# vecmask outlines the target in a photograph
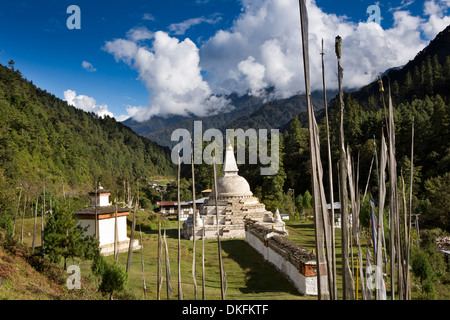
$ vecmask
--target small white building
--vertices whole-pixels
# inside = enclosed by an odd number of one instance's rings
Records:
[[[161,202],[157,202],[157,204],[160,208],[160,214],[167,216],[174,215],[178,215],[178,201],[163,201]],[[189,216],[193,214],[193,200],[187,202],[183,201],[180,202],[181,213],[180,217],[180,221],[186,221]],[[204,202],[208,198],[201,198],[196,200],[196,210],[198,213],[200,207]]]
[[[130,240],[127,236],[127,216],[130,214],[129,209],[117,207],[110,204],[109,199],[111,192],[100,187],[97,191],[88,192],[92,202],[90,206],[74,212],[79,220],[79,223],[83,228],[88,227],[85,235],[99,238],[99,245],[101,254],[106,255],[114,254],[115,234],[116,224],[117,222],[117,246],[118,252],[128,252]],[[134,239],[132,248],[135,250],[140,249],[139,241]]]
[[[341,206],[340,202],[336,202],[333,204],[334,216],[334,224],[335,228],[341,228]],[[348,216],[349,224],[350,228],[352,225],[352,215],[350,205],[349,207]],[[329,213],[331,214],[331,204],[327,204],[327,208]]]

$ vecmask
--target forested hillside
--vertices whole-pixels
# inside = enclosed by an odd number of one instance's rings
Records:
[[[420,214],[421,225],[425,227],[439,227],[449,231],[450,227],[450,48],[450,26],[434,39],[428,47],[418,54],[416,58],[400,69],[390,71],[383,79],[384,92],[380,92],[380,84],[376,81],[356,92],[346,94],[344,121],[345,138],[355,162],[360,159],[360,188],[363,193],[376,146],[379,153],[381,133],[385,125],[385,106],[388,102],[388,91],[391,87],[394,110],[396,137],[396,154],[399,176],[403,171],[408,191],[411,153],[412,124],[414,120],[415,134],[414,177],[413,198],[414,212]],[[283,190],[295,189],[297,194],[301,193],[310,188],[310,180],[307,171],[309,159],[308,148],[308,131],[301,127],[300,121],[293,120],[284,135],[285,155],[284,163],[287,176]],[[330,103],[330,132],[334,174],[337,174],[339,127],[339,110],[336,99]],[[327,170],[326,131],[324,113],[319,115],[320,123],[322,160],[324,164],[324,177],[328,176]],[[369,191],[374,197],[378,197],[376,170],[372,170]],[[337,198],[338,184],[334,186]],[[297,163],[298,167],[292,166]]]
[[[19,193],[18,189],[23,187],[24,192],[35,192],[42,189],[44,179],[51,192],[61,195],[63,186],[66,192],[78,192],[82,194],[95,187],[97,181],[115,191],[125,180],[132,184],[138,179],[144,180],[163,176],[174,176],[174,166],[171,161],[169,150],[135,134],[132,130],[108,117],[102,118],[75,108],[51,94],[38,88],[31,82],[23,78],[20,72],[14,68],[14,64],[11,60],[9,67],[0,65],[0,185],[1,192],[0,209],[14,207]]]
[[[391,85],[394,110],[396,137],[396,157],[398,166],[399,180],[398,186],[402,186],[400,175],[404,175],[406,194],[408,194],[411,151],[412,123],[414,118],[415,136],[413,207],[414,212],[420,215],[420,226],[427,228],[439,227],[450,232],[450,60],[450,50],[445,51],[448,46],[439,44],[443,41],[447,44],[450,27],[448,28],[410,63],[400,70],[390,71],[395,73],[395,80],[391,77]],[[295,116],[282,130],[280,157],[280,170],[277,175],[264,177],[259,174],[260,165],[240,165],[238,172],[248,180],[254,193],[272,210],[276,209],[293,214],[295,206],[300,211],[307,201],[303,202],[304,194],[309,199],[311,188],[309,142],[308,130],[302,123],[305,118],[305,112]],[[345,94],[345,108],[344,121],[345,139],[356,165],[359,155],[359,189],[364,193],[371,163],[375,155],[375,149],[379,153],[381,134],[386,122],[383,98],[387,108],[390,72],[383,80],[384,92],[380,92],[377,80],[359,91]],[[339,112],[336,106],[337,100],[332,100],[329,105],[330,131],[333,167],[335,199],[338,199],[337,166],[339,158]],[[324,186],[328,190],[328,167],[326,141],[326,126],[324,114],[319,111],[318,118],[321,137],[322,162],[324,171]],[[378,196],[378,180],[376,166],[374,161],[368,192],[375,200]],[[270,110],[278,110],[275,105],[268,104],[267,110],[263,107],[254,114],[259,114],[258,123],[271,127],[265,119],[269,118]],[[197,182],[207,183],[207,179],[198,178]],[[186,180],[190,179],[190,172],[186,170]],[[241,119],[244,123],[253,117]],[[199,165],[199,172],[206,169]]]

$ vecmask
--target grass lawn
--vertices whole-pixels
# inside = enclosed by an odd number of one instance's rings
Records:
[[[317,300],[316,296],[301,296],[292,284],[273,266],[264,260],[262,256],[246,243],[244,239],[221,239],[224,268],[227,278],[227,289],[226,296],[227,300]],[[157,230],[146,229],[142,232],[145,275],[147,294],[146,299],[153,300],[157,298],[156,288],[157,284]],[[221,300],[221,295],[217,240],[205,240],[205,295],[207,300]],[[184,300],[195,300],[192,266],[193,242],[181,238],[181,277],[183,296]],[[310,250],[316,251],[315,245],[314,222],[306,219],[296,221],[287,221],[288,239]],[[167,237],[169,252],[171,275],[172,299],[178,299],[178,267],[177,263],[178,255],[177,221],[170,221],[167,226]],[[142,274],[141,251],[134,251],[127,289],[136,299],[144,299]],[[342,300],[341,233],[341,229],[336,229],[336,250],[338,295]],[[202,240],[196,240],[196,266],[197,300],[202,298],[201,260],[202,256]],[[24,242],[31,248],[34,218],[25,219],[24,230]],[[75,263],[80,265],[82,275],[91,279],[95,278],[90,271],[91,261],[80,261],[75,258]],[[165,265],[163,256],[163,285],[161,291],[161,300],[167,300]],[[363,263],[365,264],[367,238],[361,237],[361,247],[363,255]],[[128,254],[122,252],[119,256],[119,263],[125,268]],[[356,273],[357,247],[353,245],[353,254],[354,260],[353,266],[356,283]],[[40,247],[40,219],[38,219],[36,246]],[[16,226],[16,236],[20,237],[22,221],[18,220]],[[106,261],[112,262],[115,257],[109,256]],[[139,231],[134,236],[139,240]],[[359,288],[359,299],[361,299],[361,293]],[[391,287],[388,283],[388,294]]]
[[[221,240],[225,273],[227,277],[227,283],[226,300],[290,300],[301,299],[316,300],[316,297],[304,296],[300,295],[295,288],[288,280],[242,239]],[[143,236],[143,249],[147,299],[153,300],[157,299],[157,231],[147,231]],[[221,295],[217,240],[205,240],[205,296],[207,300],[221,300]],[[181,279],[183,296],[184,300],[194,300],[195,298],[192,270],[193,242],[181,239]],[[171,277],[171,283],[173,294],[171,299],[178,299],[178,245],[176,223],[171,223],[167,231],[167,239],[169,250]],[[144,299],[142,274],[141,255],[140,251],[134,251],[128,285],[128,289],[139,299]],[[196,267],[197,299],[202,299],[202,281],[201,277],[202,267],[202,240],[196,240]],[[161,290],[161,300],[167,300],[165,269],[163,264],[163,286]],[[82,261],[81,266],[82,275],[90,274],[90,261]],[[125,267],[128,253],[120,253],[118,262]],[[114,256],[108,256],[107,261],[113,262]],[[138,231],[135,238],[139,238]]]

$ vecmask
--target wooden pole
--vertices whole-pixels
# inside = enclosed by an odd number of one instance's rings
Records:
[[[118,261],[118,231],[117,214],[117,209],[118,211],[117,204],[117,198],[115,198],[115,217],[114,234],[114,253],[116,264]]]
[[[139,225],[140,229],[140,233],[141,255],[141,261],[142,271],[143,285],[144,299],[146,299],[146,282],[145,278],[144,263],[143,248],[142,233],[141,228],[141,224]]]
[[[158,247],[157,268],[157,300],[160,300],[160,295],[162,284],[162,247],[161,226],[161,216],[159,216],[158,219]]]
[[[192,217],[193,221],[193,253],[192,270],[192,274],[194,286],[194,295],[196,301],[197,299],[197,292],[196,271],[196,219],[197,215],[196,210],[195,177],[194,162],[194,152],[192,142],[192,138],[191,140],[191,160],[192,182],[192,188],[193,213]]]
[[[341,244],[342,252],[343,284],[343,296],[344,300],[352,300],[355,298],[354,293],[353,276],[350,270],[348,259],[349,254],[348,237],[348,213],[347,170],[346,152],[345,148],[344,129],[344,103],[342,85],[343,73],[343,69],[341,65],[342,45],[342,39],[338,36],[336,39],[336,54],[338,62],[338,78],[339,90],[340,112],[340,182],[341,195],[340,199],[341,209]]]
[[[330,230],[326,227],[328,214],[326,207],[326,201],[324,198],[323,187],[321,177],[321,168],[318,135],[318,130],[314,115],[312,108],[311,100],[309,59],[308,36],[308,17],[306,5],[304,0],[299,0],[302,41],[303,60],[305,81],[305,88],[307,104],[309,129],[309,136],[310,152],[312,172],[312,186],[314,205],[315,233],[316,245],[317,272],[318,284],[318,299],[329,299],[329,287],[332,287],[330,280],[331,268],[329,264],[332,260],[328,256],[331,255],[331,249],[327,251],[327,257],[324,251],[324,240],[327,245],[327,250],[329,246],[327,234]],[[321,278],[325,275],[323,269],[328,269],[327,275],[328,283]]]
[[[98,194],[98,182],[96,182],[95,197],[95,205],[94,209],[95,213],[95,238],[98,239],[99,239],[99,226],[97,212]]]
[[[24,203],[22,219],[21,234],[20,241],[23,242],[24,225],[25,212],[26,208],[26,204],[27,200],[26,202],[28,196],[28,192],[27,192],[25,197],[24,198]]]
[[[412,223],[411,219],[412,215],[412,203],[413,187],[414,165],[414,117],[412,121],[411,156],[410,165],[410,179],[409,202],[409,215],[408,240],[406,245],[407,249],[406,260],[406,277],[407,291],[406,289],[407,295],[407,300],[411,300],[411,292],[409,270],[410,254],[411,232]]]
[[[35,212],[34,221],[33,233],[32,248],[34,251],[35,247],[36,237],[37,221],[38,203],[39,195],[36,200]]]
[[[395,156],[395,128],[393,111],[393,106],[390,85],[389,88],[389,128],[388,126],[389,134],[389,161],[390,183],[390,205],[391,221],[390,240],[393,242],[390,244],[391,250],[391,284],[392,300],[395,300],[395,270],[397,273],[397,279],[399,298],[403,299],[404,288],[403,277],[402,259],[401,246],[401,236],[399,218],[397,179],[397,165]],[[398,258],[397,268],[395,268],[396,262],[395,258]]]
[[[220,237],[219,219],[218,200],[218,191],[217,178],[216,159],[216,155],[214,152],[213,163],[214,185],[214,189],[215,205],[216,213],[217,235],[218,246],[219,266],[220,271],[221,289],[221,296],[222,300],[226,300],[224,282],[224,270],[223,266],[222,253]]]
[[[46,211],[46,205],[45,207],[46,201],[46,182],[44,177],[43,182],[43,208],[44,216]],[[69,210],[70,208],[70,201],[69,203]]]
[[[15,233],[16,223],[16,219],[18,214],[20,203],[23,187],[21,185],[18,201],[16,211],[14,219],[13,234],[12,234],[14,238]]]
[[[382,132],[381,141],[381,149],[379,182],[379,193],[378,216],[378,226],[372,226],[378,230],[377,236],[376,247],[377,248],[376,261],[377,268],[380,273],[383,268],[383,255],[382,251],[384,246],[384,216],[383,214],[386,195],[385,177],[385,173],[387,158],[387,148],[384,136],[384,132]],[[376,300],[386,300],[386,293],[385,289],[377,286],[376,291]]]
[[[168,246],[166,238],[166,228],[164,228],[164,233],[163,237],[165,249],[165,255],[166,275],[166,282],[167,296],[167,300],[169,300],[172,296],[171,276],[170,263],[169,259],[169,255]]]
[[[45,236],[44,221],[45,215],[42,205],[41,207],[42,211],[41,212],[41,248],[43,257],[45,257],[45,251],[44,234]]]
[[[205,236],[205,227],[203,227],[202,230],[202,300],[205,300],[205,248],[204,244]]]
[[[138,195],[136,200],[135,205],[133,216],[131,231],[129,246],[128,252],[127,265],[126,270],[128,273],[131,267],[132,258],[133,248],[133,242],[135,234],[136,216],[137,207],[139,202],[139,195]]]
[[[332,274],[329,276],[332,276],[332,281],[333,285],[330,289],[331,297],[332,300],[337,300],[338,292],[337,294],[336,267],[335,238],[334,211],[334,198],[333,175],[332,162],[330,140],[329,120],[328,113],[328,104],[326,90],[325,70],[324,57],[324,42],[322,38],[322,69],[323,91],[323,96],[326,119],[327,144],[328,160],[329,183],[330,191],[331,213],[331,235],[332,257]]]
[[[178,202],[178,300],[183,300],[183,297],[181,281],[181,209],[180,188],[180,184],[181,178],[180,180],[181,164],[180,152],[178,149],[178,186],[177,190]]]

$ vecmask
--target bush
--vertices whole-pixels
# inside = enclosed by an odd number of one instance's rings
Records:
[[[2,243],[3,248],[11,254],[15,256],[23,257],[26,258],[29,253],[29,251],[25,244],[22,243],[18,240],[10,236],[6,236],[6,237]]]
[[[121,292],[125,290],[128,280],[128,274],[117,262],[112,264],[107,264],[106,268],[102,276],[102,281],[100,285],[99,290],[104,294],[109,294],[112,301],[114,291],[115,292]]]
[[[99,252],[94,258],[91,266],[91,270],[93,274],[97,277],[101,277],[104,273],[106,269],[107,265],[107,263],[104,258]]]
[[[424,281],[435,281],[435,274],[430,264],[428,255],[423,250],[419,249],[413,249],[412,254],[412,262],[411,264],[415,275],[420,278],[422,286],[424,285]],[[423,286],[422,289],[423,291]]]
[[[13,221],[11,215],[4,213],[2,214],[0,214],[0,228],[4,230],[8,236],[12,235],[13,231]]]
[[[34,254],[27,257],[27,261],[30,265],[34,269],[38,272],[46,276],[50,280],[62,286],[65,282],[65,276],[64,272],[60,266],[56,264],[52,263],[47,259],[37,254]]]

